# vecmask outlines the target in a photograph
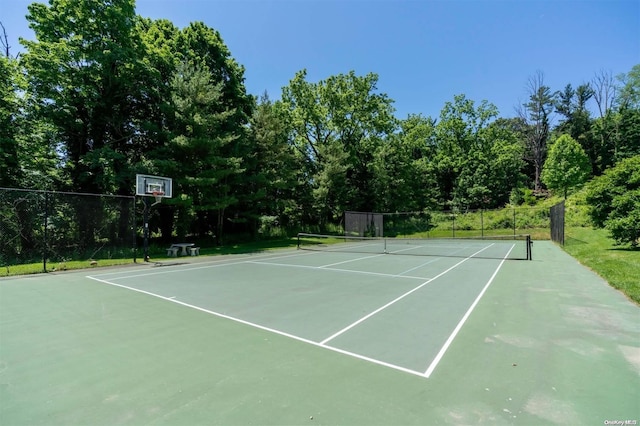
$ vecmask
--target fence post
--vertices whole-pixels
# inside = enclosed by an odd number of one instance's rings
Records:
[[[455,237],[455,220],[456,216],[455,213],[452,213],[452,235],[454,239]]]
[[[43,221],[44,225],[43,240],[44,238],[43,245],[43,254],[42,252],[43,260],[43,272],[47,273],[47,265],[48,243],[48,210],[49,194],[46,190],[44,193],[44,219]]]

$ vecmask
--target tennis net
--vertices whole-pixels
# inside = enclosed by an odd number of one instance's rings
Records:
[[[344,236],[298,233],[297,249],[319,251],[365,253],[449,257],[465,257],[495,259],[532,260],[532,242],[529,234],[521,235],[493,236],[453,238],[400,238]]]

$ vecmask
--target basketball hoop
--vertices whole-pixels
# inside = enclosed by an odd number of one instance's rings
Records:
[[[153,191],[152,194],[155,199],[155,203],[151,205],[154,206],[160,203],[164,195],[164,192],[162,191]]]

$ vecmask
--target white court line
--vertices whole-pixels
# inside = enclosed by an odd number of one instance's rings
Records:
[[[154,297],[190,308],[212,315],[276,334],[299,341],[336,352],[342,354],[407,373],[425,378],[424,373],[406,368],[348,351],[327,345],[285,332],[217,312],[176,300],[175,296],[171,297],[167,297],[132,287],[127,286],[90,276],[87,276],[86,278],[105,284],[122,288]]]
[[[400,250],[390,251],[394,254],[406,251],[421,249],[426,247],[429,248],[437,248],[439,250],[443,248],[447,249],[451,248],[455,248],[456,250],[442,255],[439,257],[445,257],[449,256],[451,257],[455,256],[460,252],[469,249],[469,248],[476,249],[479,247],[477,246],[461,246],[463,247],[457,246],[447,246],[436,244],[426,244],[414,246]]]
[[[408,273],[421,268],[425,266],[435,262],[442,259],[441,257],[437,257],[437,258],[430,260],[417,266],[413,268],[411,268],[398,274],[399,276],[403,276]]]
[[[203,261],[188,265],[202,265],[219,264],[232,261],[231,259],[227,259],[225,255],[221,255],[211,260]],[[275,256],[279,253],[265,253],[254,255],[250,254],[248,255],[229,255],[234,257],[257,258],[262,258],[266,257]],[[93,276],[100,277],[120,274],[124,271],[120,270],[121,271],[107,272],[95,275]],[[144,262],[139,264],[139,266],[135,271],[145,268],[145,270],[150,267],[153,262]],[[290,254],[284,257],[290,256],[303,255],[302,253],[298,254]],[[165,265],[159,265],[155,267],[171,266],[175,266],[170,264]],[[233,262],[237,262],[237,260],[233,260]],[[276,258],[282,257],[281,255]],[[179,258],[173,260],[179,260]],[[182,266],[186,266],[183,263]]]
[[[361,257],[354,259],[347,260],[333,263],[321,266],[318,268],[326,268],[342,264],[359,261],[362,260],[384,256],[384,254],[377,254],[371,256]]]
[[[427,369],[423,375],[427,378],[430,376],[440,361],[471,313],[479,302],[482,297],[494,279],[511,252],[515,246],[515,243],[509,250],[496,269],[482,290],[457,325],[443,346]]]
[[[262,265],[266,265],[284,267],[295,268],[310,269],[326,271],[332,271],[352,274],[367,275],[381,276],[385,277],[398,278],[404,278],[416,280],[423,280],[427,278],[422,277],[403,275],[391,274],[374,272],[354,270],[336,268],[332,268],[321,266],[298,265],[282,263],[277,263],[262,261],[251,261],[246,263],[250,263]]]
[[[346,327],[330,336],[322,341],[321,344],[324,344],[337,337],[385,309],[418,290],[431,282],[447,273],[473,257],[474,256],[492,246],[492,245],[487,246],[468,257],[462,260],[436,276],[424,282],[418,286],[384,305],[363,317]]]
[[[212,261],[199,263],[197,265],[207,264],[204,266],[195,266],[173,269],[173,268],[139,274],[135,274],[115,277],[112,279],[127,279],[147,276],[158,275],[180,272],[185,272],[202,269],[215,268],[223,266],[235,265],[247,263],[254,263],[254,261],[247,259],[231,261],[228,259],[220,259]],[[279,259],[293,257],[312,255],[314,253],[295,253],[297,254],[292,254],[280,256],[276,256],[273,254],[258,255],[250,259],[255,259],[256,257],[272,259]],[[117,274],[123,271],[118,272],[108,273],[96,275],[93,277],[103,277]]]

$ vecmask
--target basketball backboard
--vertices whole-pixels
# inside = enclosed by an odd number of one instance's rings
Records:
[[[163,177],[139,174],[136,174],[136,196],[153,196],[163,198],[172,198],[172,179],[167,177]]]

